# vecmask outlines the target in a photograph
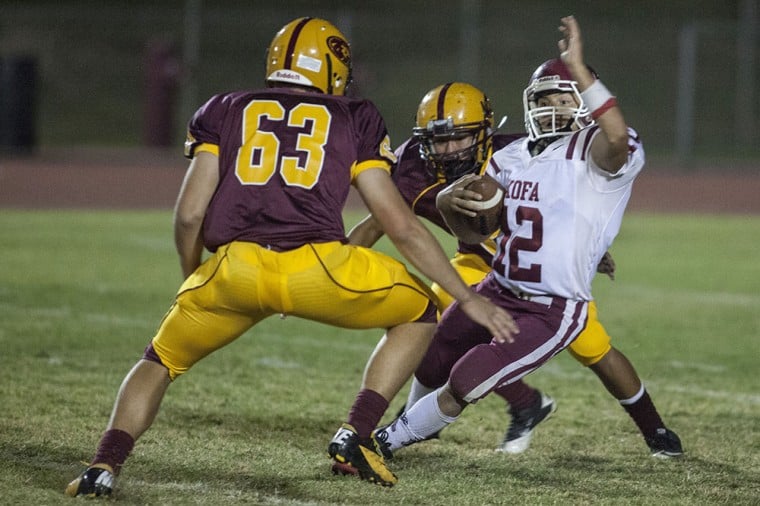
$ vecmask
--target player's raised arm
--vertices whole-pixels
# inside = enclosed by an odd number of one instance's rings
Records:
[[[601,169],[614,174],[626,163],[628,155],[628,132],[626,122],[615,98],[601,82],[595,78],[584,61],[583,48],[583,42],[579,25],[576,19],[572,16],[568,16],[561,19],[560,31],[563,37],[558,43],[562,61],[564,62],[573,78],[578,84],[578,88],[594,119],[602,130],[601,135],[596,136],[591,147],[591,154],[594,161]]]

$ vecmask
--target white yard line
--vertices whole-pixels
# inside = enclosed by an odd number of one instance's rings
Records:
[[[627,283],[616,288],[615,291],[620,296],[620,292],[629,295],[652,298],[677,298],[682,302],[690,302],[696,304],[740,306],[751,307],[757,307],[760,303],[760,294],[746,293],[738,293],[715,291],[689,290],[681,290],[656,287],[651,285],[633,284]]]

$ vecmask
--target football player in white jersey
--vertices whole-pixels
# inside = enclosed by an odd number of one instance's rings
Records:
[[[500,133],[495,129],[494,115],[489,98],[476,87],[464,82],[452,82],[437,86],[425,94],[418,107],[413,135],[396,149],[397,160],[390,175],[413,212],[451,234],[435,205],[439,193],[465,174],[486,172],[492,154],[529,133]],[[595,302],[590,300],[585,330],[566,349],[579,363],[594,372],[611,394],[631,417],[652,452],[661,453],[664,445],[658,430],[667,427],[629,359],[611,343],[611,338],[598,318]],[[502,397],[508,405],[509,425],[496,452],[519,454],[528,449],[536,427],[551,416],[557,404],[549,395],[532,387],[525,380],[518,380],[493,390],[493,394]],[[456,253],[450,262],[469,285],[477,285],[490,271],[497,243],[490,239],[485,243],[468,245],[458,240]],[[349,243],[370,248],[384,233],[374,215],[370,214],[348,232]],[[417,378],[428,378],[437,362],[430,364],[423,360],[415,372],[406,402],[409,407],[436,388],[428,388]],[[563,80],[572,80],[563,65],[557,69],[555,64],[542,65],[536,79],[545,88],[546,84],[537,78],[564,72]],[[606,254],[596,271],[614,277],[614,260]],[[436,283],[431,288],[439,296],[441,312],[453,301]],[[440,371],[433,371],[434,377],[440,378]],[[547,139],[556,136],[549,132]]]
[[[513,343],[496,342],[487,331],[469,320],[454,304],[444,312],[425,360],[438,361],[439,378],[425,378],[424,384],[437,387],[376,435],[386,459],[395,450],[423,440],[455,421],[465,407],[483,398],[498,387],[513,382],[535,370],[574,341],[586,325],[592,282],[598,264],[618,233],[634,180],[644,165],[644,152],[637,133],[628,127],[617,102],[584,61],[580,28],[572,15],[561,19],[560,58],[547,61],[535,71],[524,94],[525,122],[529,137],[512,142],[492,156],[487,172],[505,188],[504,211],[491,272],[475,290],[509,311],[521,330]],[[480,196],[463,188],[480,175],[470,174],[461,178],[439,194],[437,204],[449,227],[462,241],[475,244],[485,240],[493,231],[474,230],[466,218],[474,216]],[[657,457],[675,457],[684,453],[678,435],[662,426],[648,443]]]

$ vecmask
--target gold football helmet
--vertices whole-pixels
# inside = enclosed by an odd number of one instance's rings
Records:
[[[419,104],[416,116],[416,125],[413,129],[413,136],[420,140],[420,155],[428,161],[428,165],[439,179],[451,182],[468,173],[480,173],[492,150],[493,122],[493,113],[489,99],[481,90],[469,84],[461,82],[452,82],[437,87],[429,91]],[[472,136],[473,142],[468,147],[454,151],[441,153],[436,151],[435,144],[466,138]]]
[[[286,24],[275,36],[267,51],[266,83],[271,86],[275,83],[286,83],[314,88],[326,94],[343,95],[351,80],[351,57],[349,43],[343,34],[330,22],[317,18],[303,17]]]

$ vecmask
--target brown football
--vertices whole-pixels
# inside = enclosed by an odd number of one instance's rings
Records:
[[[469,218],[467,220],[472,228],[482,234],[489,234],[499,228],[503,209],[504,190],[498,182],[488,175],[484,175],[479,179],[468,184],[465,189],[476,192],[482,195],[482,199],[479,203],[480,207],[475,217]]]

